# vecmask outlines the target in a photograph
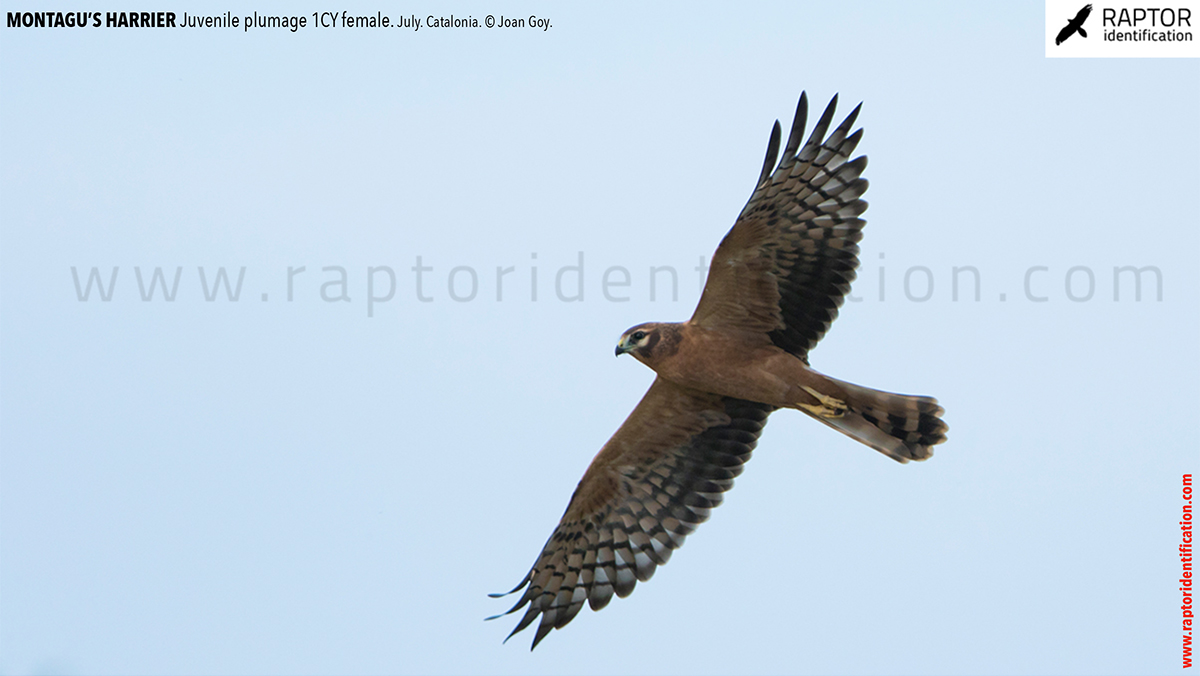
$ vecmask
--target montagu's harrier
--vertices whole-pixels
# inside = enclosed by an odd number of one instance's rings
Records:
[[[807,97],[802,93],[782,159],[775,167],[781,137],[779,121],[774,124],[763,168],[751,198],[715,252],[703,294],[693,317],[685,323],[647,323],[632,327],[621,336],[615,353],[631,355],[657,372],[657,378],[629,417],[597,454],[578,485],[559,524],[528,573],[509,594],[525,590],[507,615],[528,606],[509,638],[539,618],[533,648],[552,630],[570,623],[586,600],[595,611],[605,606],[615,594],[623,598],[655,572],[718,504],[749,458],[770,413],[780,408],[796,409],[902,463],[930,458],[933,446],[945,440],[946,424],[938,417],[944,412],[934,398],[886,393],[833,379],[810,368],[807,355],[829,328],[854,278],[863,223],[866,156],[850,159],[863,131],[850,132],[860,108],[856,109],[826,138],[838,102],[835,95],[801,148],[807,113]]]

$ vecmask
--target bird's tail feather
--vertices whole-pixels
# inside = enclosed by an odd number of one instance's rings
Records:
[[[934,397],[896,394],[876,390],[829,378],[847,394],[845,413],[839,417],[812,416],[822,422],[902,463],[912,460],[924,460],[932,456],[932,446],[946,441],[947,424],[939,417],[945,412]]]

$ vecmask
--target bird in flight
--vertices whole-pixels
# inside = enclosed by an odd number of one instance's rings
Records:
[[[808,100],[802,92],[783,156],[776,167],[782,131],[775,121],[763,167],[749,201],[714,254],[705,287],[693,317],[684,323],[644,323],[626,330],[616,346],[616,355],[628,354],[657,372],[657,377],[633,412],[594,458],[577,487],[559,523],[530,570],[513,590],[494,598],[523,591],[508,614],[525,611],[509,638],[537,621],[532,650],[553,629],[561,629],[575,617],[585,601],[596,611],[648,580],[721,501],[748,460],[769,415],[779,409],[796,409],[901,463],[930,458],[933,446],[946,440],[942,410],[935,398],[887,393],[834,379],[810,368],[807,355],[827,331],[854,279],[866,203],[865,156],[850,159],[863,130],[851,131],[862,104],[828,135],[838,97],[832,99],[802,147]]]
[[[1077,32],[1084,38],[1087,38],[1087,33],[1082,27],[1092,10],[1092,4],[1087,4],[1078,12],[1074,18],[1070,20],[1066,26],[1060,30],[1056,37],[1055,44],[1059,45]]]

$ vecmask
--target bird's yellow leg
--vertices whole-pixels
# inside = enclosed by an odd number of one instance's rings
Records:
[[[802,389],[816,399],[819,403],[815,405],[805,404],[797,404],[797,407],[808,412],[816,417],[827,418],[840,418],[846,413],[847,409],[845,402],[830,396],[824,395],[807,386],[802,386]]]

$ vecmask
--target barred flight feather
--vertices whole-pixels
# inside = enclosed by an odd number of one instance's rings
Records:
[[[621,480],[622,490],[592,513],[573,516],[573,508],[588,479],[586,475],[559,525],[546,544],[532,569],[510,593],[525,590],[506,615],[526,610],[509,637],[525,629],[540,617],[531,648],[536,646],[552,629],[562,628],[577,615],[585,599],[594,611],[606,606],[614,594],[623,598],[631,594],[638,582],[648,582],[657,570],[719,503],[750,456],[772,407],[762,404],[714,397],[710,405],[720,416],[698,416],[696,410],[689,413],[708,425]]]
[[[744,329],[768,331],[773,344],[807,361],[807,354],[827,332],[855,277],[864,221],[858,218],[868,206],[861,198],[869,186],[861,176],[867,165],[866,156],[850,159],[862,136],[862,129],[850,133],[862,105],[856,107],[826,139],[836,109],[837,97],[832,98],[804,145],[800,145],[807,116],[807,97],[802,93],[782,159],[774,166],[779,145],[774,132],[755,191],[713,259],[708,283],[692,321],[703,324],[741,324]],[[743,255],[746,248],[756,251],[763,264],[754,266],[743,257],[738,262],[760,272],[761,280],[730,280],[738,271],[727,264],[729,255]],[[707,289],[727,289],[732,286],[744,290],[736,305]],[[764,284],[774,291],[765,295],[758,289]]]

